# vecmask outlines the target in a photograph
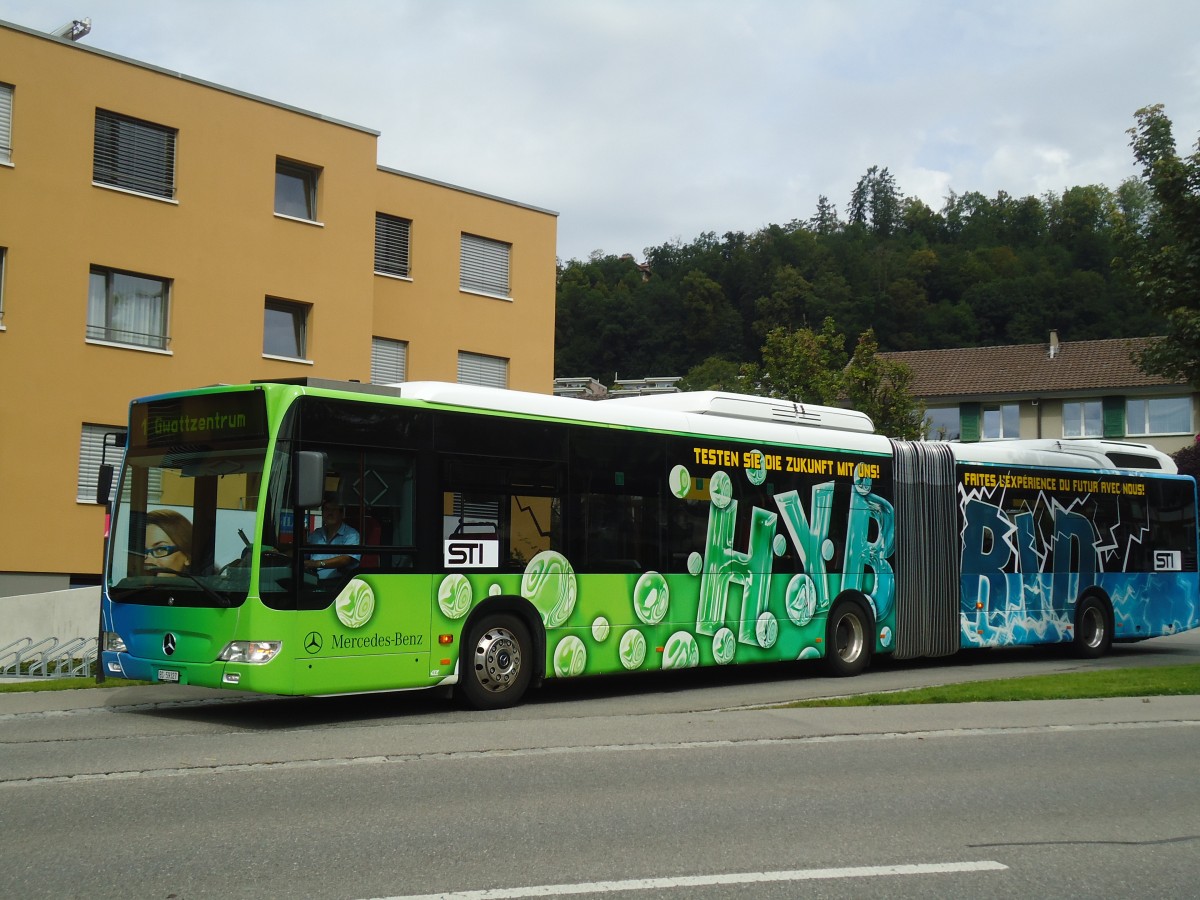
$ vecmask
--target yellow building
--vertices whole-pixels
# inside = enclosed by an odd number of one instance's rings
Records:
[[[61,588],[99,577],[104,512],[95,502],[95,477],[106,434],[123,432],[130,398],[203,384],[309,376],[367,381],[458,380],[549,393],[553,380],[556,213],[377,165],[378,133],[0,21],[0,376],[5,386],[0,424],[0,596]]]

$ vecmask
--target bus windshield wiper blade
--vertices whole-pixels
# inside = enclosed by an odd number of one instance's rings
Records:
[[[187,572],[175,572],[174,574],[180,577],[184,577],[198,586],[208,595],[216,600],[219,606],[226,608],[230,607],[231,603],[228,597],[219,593],[203,582],[199,577]]]

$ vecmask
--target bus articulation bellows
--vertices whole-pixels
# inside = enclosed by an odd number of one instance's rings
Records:
[[[101,623],[103,675],[299,696],[451,686],[476,708],[507,707],[544,678],[816,658],[837,676],[861,673],[874,654],[945,657],[965,647],[1070,643],[1081,656],[1099,656],[1111,645],[1200,626],[1196,483],[1150,446],[1104,441],[900,442],[875,434],[867,417],[852,411],[710,392],[592,402],[434,382],[370,385],[306,379],[180,391],[134,401],[109,537]]]

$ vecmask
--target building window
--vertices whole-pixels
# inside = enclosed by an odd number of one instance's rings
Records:
[[[119,464],[124,450],[126,429],[120,426],[85,424],[82,427],[78,470],[77,475],[77,502],[96,504],[98,475],[102,462],[112,465]]]
[[[166,199],[173,199],[175,192],[175,156],[176,130],[97,109],[96,113],[94,147],[93,182]]]
[[[291,359],[305,359],[307,350],[307,323],[309,306],[277,299],[267,299],[265,307],[263,354]]]
[[[274,210],[276,214],[313,221],[317,220],[317,186],[319,170],[309,166],[277,159],[275,183],[275,199]]]
[[[961,439],[961,423],[959,407],[935,408],[926,410],[925,425],[925,439],[930,440],[942,440],[955,441]]]
[[[1003,404],[995,407],[984,407],[982,411],[982,440],[1000,440],[1015,439],[1019,437],[1019,404]]]
[[[1063,402],[1063,436],[1067,438],[1101,437],[1103,432],[1102,400],[1093,400],[1074,402]]]
[[[374,270],[377,273],[408,278],[410,275],[410,237],[411,221],[377,212],[376,217]]]
[[[6,84],[0,83],[0,163],[11,163],[12,139],[12,122],[13,86]]]
[[[407,355],[408,346],[407,342],[376,337],[372,337],[372,344],[370,381],[374,384],[386,384],[399,383],[406,380]]]
[[[0,331],[4,326],[4,299],[5,277],[5,268],[7,248],[0,246]]]
[[[508,359],[460,351],[458,357],[458,383],[505,388],[508,386]]]
[[[1192,418],[1192,402],[1189,396],[1149,398],[1129,398],[1126,402],[1126,426],[1127,434],[1141,436],[1148,435],[1189,434],[1193,431]]]
[[[169,280],[98,267],[91,267],[87,317],[87,339],[164,350],[170,340],[167,329],[168,317]]]
[[[509,273],[511,245],[463,233],[461,237],[460,264],[460,290],[467,291],[508,299],[510,292]]]

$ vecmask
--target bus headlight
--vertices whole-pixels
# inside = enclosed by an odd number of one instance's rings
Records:
[[[232,641],[225,646],[218,658],[219,661],[258,664],[268,663],[278,654],[282,645],[282,641]]]
[[[115,632],[107,631],[103,633],[103,645],[102,649],[115,652],[127,652],[127,647],[121,636]]]

